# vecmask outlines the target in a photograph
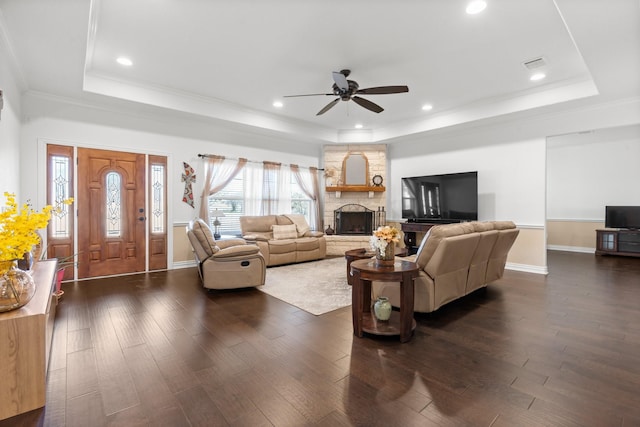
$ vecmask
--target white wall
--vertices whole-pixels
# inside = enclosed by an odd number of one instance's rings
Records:
[[[552,137],[548,138],[547,174],[548,178],[547,199],[547,215],[549,220],[593,220],[604,221],[605,205],[640,205],[640,125],[634,125]]]
[[[390,191],[388,207],[391,218],[401,218],[401,177],[409,176],[478,171],[478,219],[482,221],[493,220],[511,220],[521,229],[520,234],[507,260],[507,268],[543,274],[547,273],[545,234],[545,172],[546,140],[542,137],[517,140],[518,135],[509,135],[515,139],[507,143],[492,143],[501,131],[495,129],[463,134],[425,138],[421,143],[394,145],[389,148],[390,162]]]
[[[6,191],[16,193],[18,201],[26,200],[21,196],[20,185],[20,126],[21,104],[21,93],[12,71],[9,66],[9,59],[2,40],[0,37],[0,88],[3,92],[4,102],[4,107],[0,113],[0,157],[2,160],[2,166],[0,169],[0,200],[4,206],[4,197],[2,194]]]
[[[518,224],[542,226],[544,222],[544,180],[530,179],[535,176],[544,176],[544,139],[537,140],[519,141],[507,145],[489,146],[470,148],[449,152],[417,155],[400,163],[400,167],[394,167],[393,163],[400,162],[392,160],[392,181],[395,189],[403,176],[411,176],[478,171],[478,220],[512,220]],[[391,216],[399,219],[401,202],[398,197],[399,191],[392,191]]]
[[[197,217],[204,176],[202,160],[196,156],[200,153],[216,154],[234,158],[243,157],[257,161],[267,160],[298,164],[302,166],[318,166],[321,148],[248,133],[243,133],[194,121],[181,120],[169,116],[166,120],[125,113],[117,113],[64,103],[55,100],[28,99],[29,116],[24,124],[22,132],[22,155],[39,166],[35,171],[33,167],[25,167],[22,171],[23,187],[27,196],[41,204],[45,203],[46,163],[45,143],[50,143],[163,155],[168,157],[168,196],[170,204],[170,223],[185,222]],[[184,185],[181,181],[184,161],[196,170],[196,182],[193,188],[196,199],[195,210],[182,201]]]
[[[474,170],[479,172],[480,220],[500,219],[513,220],[521,229],[521,248],[513,247],[519,258],[513,262],[525,266],[530,265],[544,273],[546,266],[545,221],[546,140],[549,136],[581,131],[640,123],[640,99],[630,99],[617,102],[585,105],[581,103],[554,107],[536,113],[518,114],[388,141],[387,207],[389,220],[400,219],[400,178],[404,176]],[[251,160],[271,160],[310,166],[318,165],[322,158],[321,145],[312,141],[294,141],[285,135],[256,131],[220,121],[191,119],[163,110],[138,107],[110,100],[109,110],[91,108],[81,104],[61,103],[57,98],[26,95],[21,106],[26,115],[21,134],[23,165],[20,171],[24,196],[44,204],[44,141],[104,148],[155,153],[169,156],[170,222],[187,222],[197,213],[181,201],[183,185],[180,181],[183,160],[195,167],[198,178],[195,195],[200,195],[202,167],[196,156],[199,152],[247,157]]]
[[[388,147],[389,171],[387,202],[390,219],[401,219],[400,179],[404,176],[477,170],[479,174],[479,220],[513,220],[522,231],[511,252],[517,255],[517,268],[527,271],[546,272],[546,141],[547,137],[595,129],[603,129],[624,126],[634,126],[640,124],[640,98],[631,98],[624,100],[598,103],[576,102],[524,114],[517,114],[441,130],[427,135],[414,135],[387,142]]]
[[[543,227],[545,220],[545,139],[541,138],[512,142],[508,144],[476,146],[461,146],[458,139],[458,149],[450,151],[437,151],[429,152],[429,148],[447,141],[428,138],[424,142],[420,152],[394,145],[389,149],[390,157],[390,202],[388,206],[389,216],[396,219],[401,218],[401,196],[400,183],[402,177],[411,176],[478,171],[478,220],[511,220],[520,225]]]
[[[28,115],[22,127],[21,144],[22,165],[20,174],[23,196],[32,200],[36,206],[44,206],[46,202],[46,143],[163,155],[168,157],[167,181],[168,197],[168,221],[169,225],[168,246],[169,269],[175,265],[174,248],[179,252],[178,257],[187,259],[182,252],[188,252],[183,235],[173,236],[173,230],[198,216],[204,176],[203,161],[196,155],[200,153],[223,155],[229,157],[244,157],[256,161],[267,160],[298,164],[302,166],[317,166],[320,158],[320,147],[285,141],[267,136],[238,131],[192,120],[188,121],[162,115],[152,118],[140,114],[117,113],[45,99],[31,99],[27,96]],[[193,188],[197,204],[192,208],[182,201],[184,184],[181,180],[184,162],[188,163],[196,170],[196,182]]]

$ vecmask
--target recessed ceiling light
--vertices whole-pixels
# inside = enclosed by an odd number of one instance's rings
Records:
[[[363,125],[358,123],[358,124],[355,125],[355,128],[358,129],[362,129],[363,127]]]
[[[532,75],[531,74],[530,80],[533,81],[538,81],[544,79],[546,76],[546,74],[542,73],[537,73]]]
[[[272,105],[277,108],[281,108],[283,107],[283,103],[280,101],[274,101]]]
[[[433,109],[433,106],[430,104],[426,104],[422,106],[422,110],[427,111],[429,111]]]
[[[124,57],[118,57],[116,61],[121,65],[126,66],[132,66],[133,64],[133,63],[130,58]]]
[[[485,1],[480,0],[476,0],[471,2],[467,5],[466,12],[468,14],[476,14],[481,12],[485,9],[487,5]]]

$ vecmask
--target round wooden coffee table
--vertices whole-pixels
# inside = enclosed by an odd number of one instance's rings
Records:
[[[412,333],[417,325],[413,317],[414,311],[414,279],[419,275],[419,268],[416,263],[405,261],[396,261],[393,266],[378,267],[373,259],[353,261],[350,266],[354,281],[352,293],[352,310],[354,334],[359,337],[363,337],[364,332],[376,335],[400,335],[400,342],[407,342],[411,339]],[[381,321],[375,318],[371,311],[371,283],[375,280],[394,282],[399,282],[400,290],[400,312],[393,311],[388,321]]]

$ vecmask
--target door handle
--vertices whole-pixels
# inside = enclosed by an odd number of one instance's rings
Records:
[[[138,220],[141,221],[145,221],[145,217],[139,217]]]

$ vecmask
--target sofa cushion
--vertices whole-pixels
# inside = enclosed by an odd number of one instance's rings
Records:
[[[303,237],[310,229],[305,217],[301,214],[284,214],[296,227],[298,235],[297,237]]]
[[[316,250],[320,247],[320,243],[319,239],[312,237],[303,237],[296,239],[296,247],[297,251],[309,251]]]
[[[472,233],[474,228],[466,223],[461,224],[457,223],[455,224],[438,225],[430,228],[428,238],[421,247],[418,253],[417,252],[416,263],[422,268],[424,268],[433,255],[436,249],[442,240],[445,238]]]
[[[272,225],[273,236],[275,240],[294,239],[298,237],[297,229],[295,224],[288,225]]]
[[[494,230],[494,226],[493,223],[489,222],[479,222],[475,221],[477,222],[473,222],[469,223],[473,226],[475,232],[482,232]]]
[[[281,240],[271,240],[269,243],[269,251],[270,255],[276,254],[295,253],[296,249],[296,243],[295,239],[285,239]]]
[[[192,230],[194,235],[208,256],[210,256],[217,252],[219,249],[216,245],[216,243],[210,228],[208,226],[202,219],[198,219],[194,221]]]
[[[515,223],[511,221],[493,221],[493,223],[494,229],[499,230],[506,230],[516,228]]]
[[[242,234],[253,234],[256,232],[271,232],[271,225],[277,224],[276,215],[266,215],[264,216],[242,216],[239,218],[241,227]]]

